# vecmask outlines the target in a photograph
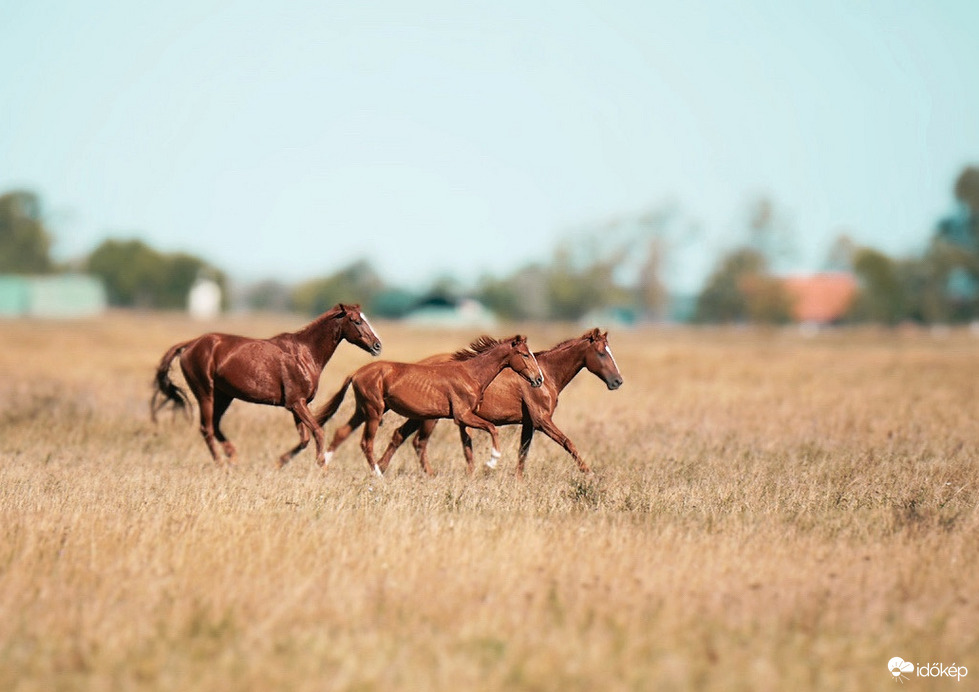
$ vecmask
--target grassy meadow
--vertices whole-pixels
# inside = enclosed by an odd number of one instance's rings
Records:
[[[0,322],[0,690],[856,690],[895,689],[886,663],[891,657],[969,667],[962,690],[979,680],[979,340],[965,331],[841,331],[806,337],[796,331],[662,329],[611,332],[610,341],[626,383],[614,393],[585,371],[565,391],[555,419],[596,471],[584,478],[561,448],[538,433],[522,481],[513,478],[519,432],[505,428],[501,468],[467,477],[456,430],[440,424],[429,448],[436,478],[423,477],[409,444],[401,449],[383,481],[370,476],[355,436],[341,447],[326,474],[315,467],[312,446],[279,472],[274,462],[297,438],[286,411],[234,402],[223,429],[238,446],[240,463],[230,474],[216,469],[193,422],[167,414],[154,426],[148,411],[151,376],[165,348],[209,329],[262,336],[301,327],[302,318],[259,316],[201,324],[176,315],[113,314],[101,321],[53,322],[18,320]],[[475,332],[438,332],[380,323],[385,359],[410,360],[466,345]],[[323,374],[318,401],[325,400],[369,355],[343,343]],[[523,326],[538,350],[585,331],[579,326]],[[960,689],[952,679],[922,679],[911,673],[907,689]],[[488,458],[488,436],[474,432],[477,460]],[[326,428],[327,438],[353,408],[349,399]],[[399,418],[390,414],[378,436],[381,450]]]

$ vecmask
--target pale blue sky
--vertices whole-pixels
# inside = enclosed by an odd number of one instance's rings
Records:
[[[544,258],[564,230],[671,201],[704,229],[699,253],[731,245],[752,199],[768,194],[797,234],[798,266],[815,269],[840,230],[894,254],[920,250],[937,218],[952,208],[951,186],[962,167],[979,159],[979,2],[615,2],[247,2],[214,0],[33,2],[0,1],[0,191],[22,186],[40,193],[50,212],[59,258],[86,254],[106,235],[139,236],[161,249],[197,252],[241,279],[272,277],[288,282],[325,274],[365,256],[393,281],[416,283],[443,271],[467,280]],[[703,262],[673,269],[673,276],[703,274]]]

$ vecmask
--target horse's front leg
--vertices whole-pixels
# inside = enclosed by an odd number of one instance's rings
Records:
[[[308,443],[308,436],[311,432],[315,442],[317,463],[322,466],[326,463],[324,450],[325,444],[323,430],[317,423],[305,400],[298,400],[291,408],[298,429],[301,423],[306,432],[300,429],[300,442],[296,447],[282,455],[279,461],[280,467],[289,461],[293,456],[304,448]]]
[[[546,417],[539,422],[538,427],[553,440],[562,446],[572,457],[577,464],[580,471],[587,474],[591,473],[591,469],[580,456],[577,449],[573,443],[553,422],[550,417]]]

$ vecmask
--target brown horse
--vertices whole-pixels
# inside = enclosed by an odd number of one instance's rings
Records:
[[[354,385],[356,408],[348,423],[337,429],[322,463],[328,463],[337,447],[360,425],[366,422],[361,445],[369,466],[380,477],[386,469],[387,461],[375,462],[373,451],[374,438],[382,416],[388,409],[409,418],[426,419],[452,418],[458,425],[483,429],[492,437],[492,460],[500,457],[496,427],[474,412],[488,384],[506,368],[511,368],[534,387],[542,386],[543,375],[523,336],[517,335],[500,341],[484,336],[471,343],[469,348],[457,352],[441,363],[418,364],[383,361],[366,365],[347,378],[338,392],[316,415],[316,422],[321,425],[335,414],[349,386]]]
[[[535,430],[540,430],[564,448],[573,458],[582,472],[589,473],[590,469],[580,456],[574,444],[554,423],[552,418],[561,392],[584,367],[604,381],[609,390],[618,389],[624,382],[608,344],[607,333],[594,328],[580,337],[562,342],[550,349],[534,353],[545,377],[544,386],[535,389],[526,386],[523,380],[505,371],[489,385],[477,410],[477,414],[498,426],[522,423],[521,442],[516,475],[521,478]],[[395,433],[381,462],[386,468],[396,450],[414,431],[418,431],[413,443],[423,470],[430,475],[433,473],[426,457],[428,441],[438,420],[408,419]],[[465,430],[460,427],[467,464],[472,467],[472,448],[467,443]],[[427,358],[423,362],[439,362],[451,357],[445,353]]]
[[[376,356],[381,352],[381,344],[359,306],[339,304],[298,331],[279,334],[266,340],[227,334],[211,333],[174,345],[164,355],[156,372],[155,391],[151,401],[151,416],[155,422],[157,411],[169,404],[184,410],[190,402],[183,390],[172,382],[169,376],[170,363],[179,355],[181,370],[199,405],[201,433],[215,461],[220,464],[217,442],[221,443],[229,464],[235,462],[236,448],[220,430],[220,420],[234,399],[255,403],[284,407],[292,413],[300,438],[299,443],[279,458],[280,468],[308,445],[310,434],[315,438],[318,463],[323,464],[324,435],[308,406],[315,395],[323,368],[343,338]]]

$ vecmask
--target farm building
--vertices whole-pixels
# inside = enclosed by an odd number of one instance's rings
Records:
[[[823,325],[839,322],[847,313],[857,297],[858,291],[858,282],[852,274],[845,272],[827,272],[804,276],[792,276],[783,278],[783,285],[792,300],[792,313],[794,321],[804,324]]]
[[[66,275],[36,276],[0,275],[0,317],[74,318],[98,315],[105,311],[107,304],[105,288],[100,280],[86,275],[70,274]]]
[[[220,312],[221,308],[222,292],[218,283],[212,279],[200,278],[195,281],[188,294],[188,312],[194,319],[203,320],[214,319]]]

